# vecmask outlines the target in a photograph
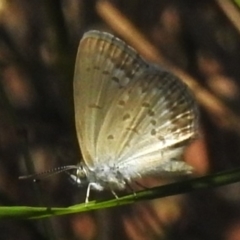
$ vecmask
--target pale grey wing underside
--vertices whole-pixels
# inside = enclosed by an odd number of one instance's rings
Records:
[[[131,48],[120,40],[109,34],[92,31],[84,35],[79,47],[74,80],[74,91],[76,122],[78,137],[85,162],[90,167],[106,164],[110,166],[117,166],[121,172],[126,172],[128,176],[146,175],[155,171],[160,172],[173,167],[169,162],[177,160],[172,171],[187,171],[186,166],[178,163],[188,141],[196,136],[197,130],[197,108],[193,99],[186,86],[174,76],[163,70],[148,64]]]
[[[100,139],[99,133],[104,123],[106,115],[114,99],[118,98],[132,79],[136,76],[145,71],[148,66],[138,55],[135,51],[131,49],[121,41],[110,34],[94,31],[90,31],[84,35],[80,43],[78,50],[75,69],[74,80],[74,94],[75,116],[77,134],[84,160],[88,167],[95,166],[98,161],[103,161],[97,150],[97,143]]]

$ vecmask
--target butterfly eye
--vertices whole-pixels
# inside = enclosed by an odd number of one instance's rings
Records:
[[[81,165],[80,165],[78,169],[76,171],[76,176],[81,179],[86,179],[87,177],[87,172],[85,167]]]
[[[79,186],[83,186],[88,184],[89,183],[87,174],[87,170],[85,166],[81,164],[80,164],[76,170],[75,173],[69,174],[70,176],[70,181],[71,179],[73,183],[78,185]]]

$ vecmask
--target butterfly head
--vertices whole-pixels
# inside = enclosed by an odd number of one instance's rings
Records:
[[[70,178],[73,182],[79,186],[85,186],[89,184],[88,173],[89,171],[87,167],[82,163],[80,163],[75,170],[73,174],[72,172],[70,175]]]

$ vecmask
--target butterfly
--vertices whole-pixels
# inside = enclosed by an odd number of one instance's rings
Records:
[[[193,168],[183,161],[183,154],[185,149],[198,133],[198,108],[195,100],[187,86],[179,79],[168,71],[144,60],[134,49],[118,38],[108,33],[93,30],[84,34],[80,42],[77,54],[74,77],[74,99],[76,132],[83,157],[83,161],[78,164],[58,168],[53,172],[74,171],[70,176],[79,186],[88,185],[86,200],[87,203],[91,189],[101,191],[108,188],[117,197],[115,191],[125,189],[131,182],[144,177],[151,176],[173,177],[192,173]],[[39,174],[35,174],[21,177],[25,179]],[[52,172],[48,171],[45,175]]]

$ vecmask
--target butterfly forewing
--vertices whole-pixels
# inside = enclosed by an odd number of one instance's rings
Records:
[[[139,58],[138,54],[121,41],[113,36],[109,34],[96,31],[91,31],[84,35],[84,36],[80,43],[77,55],[74,78],[74,90],[75,118],[78,137],[85,163],[91,168],[92,166],[97,164],[98,161],[103,161],[103,156],[98,153],[102,151],[97,149],[97,144],[101,138],[99,135],[101,129],[105,121],[105,118],[114,99],[118,99],[128,84],[148,66],[144,61]]]

